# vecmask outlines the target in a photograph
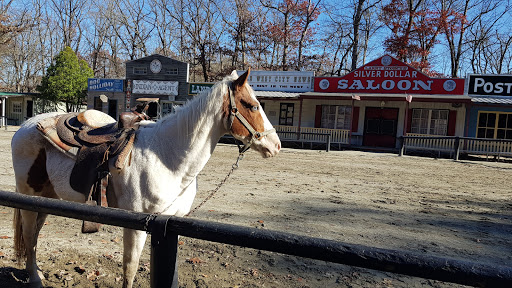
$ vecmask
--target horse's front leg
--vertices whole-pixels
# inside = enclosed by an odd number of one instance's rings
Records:
[[[123,271],[124,277],[123,284],[123,288],[131,288],[133,285],[134,278],[138,269],[139,259],[144,246],[147,235],[145,231],[141,231],[128,229],[125,228],[123,234],[123,242],[124,246],[123,259]]]

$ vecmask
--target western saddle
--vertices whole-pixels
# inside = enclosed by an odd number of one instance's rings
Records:
[[[138,121],[150,119],[145,113],[148,105],[139,105],[130,112],[121,113],[119,122],[105,113],[95,110],[89,110],[79,113],[70,113],[44,119],[38,123],[37,127],[46,139],[58,149],[76,161],[71,172],[70,184],[73,189],[87,196],[86,204],[95,205],[99,202],[101,206],[107,206],[106,192],[110,175],[109,168],[109,160],[113,160],[113,166],[118,169],[122,169],[129,160],[132,147],[135,140],[135,132],[138,127]],[[84,221],[82,228],[83,233],[97,232],[100,225],[92,222]]]

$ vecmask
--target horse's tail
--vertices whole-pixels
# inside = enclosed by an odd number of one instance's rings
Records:
[[[14,245],[15,255],[18,262],[22,260],[26,256],[25,252],[25,248],[22,230],[22,218],[20,209],[16,208],[14,211],[13,223],[14,233]]]

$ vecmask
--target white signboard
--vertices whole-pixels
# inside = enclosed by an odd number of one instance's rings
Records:
[[[178,95],[178,87],[179,81],[164,81],[142,80],[133,80],[133,85],[132,94],[143,94],[166,95]]]
[[[313,91],[314,72],[310,71],[251,71],[249,77],[249,84],[254,90],[263,91],[272,91],[295,92],[304,92]],[[238,75],[242,75],[245,71],[237,71]]]

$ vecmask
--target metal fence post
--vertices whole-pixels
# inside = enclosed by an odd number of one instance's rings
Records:
[[[178,288],[178,234],[167,231],[167,222],[170,217],[162,216],[157,216],[153,223],[151,231],[150,279],[151,287],[154,288],[167,287],[174,288]]]

